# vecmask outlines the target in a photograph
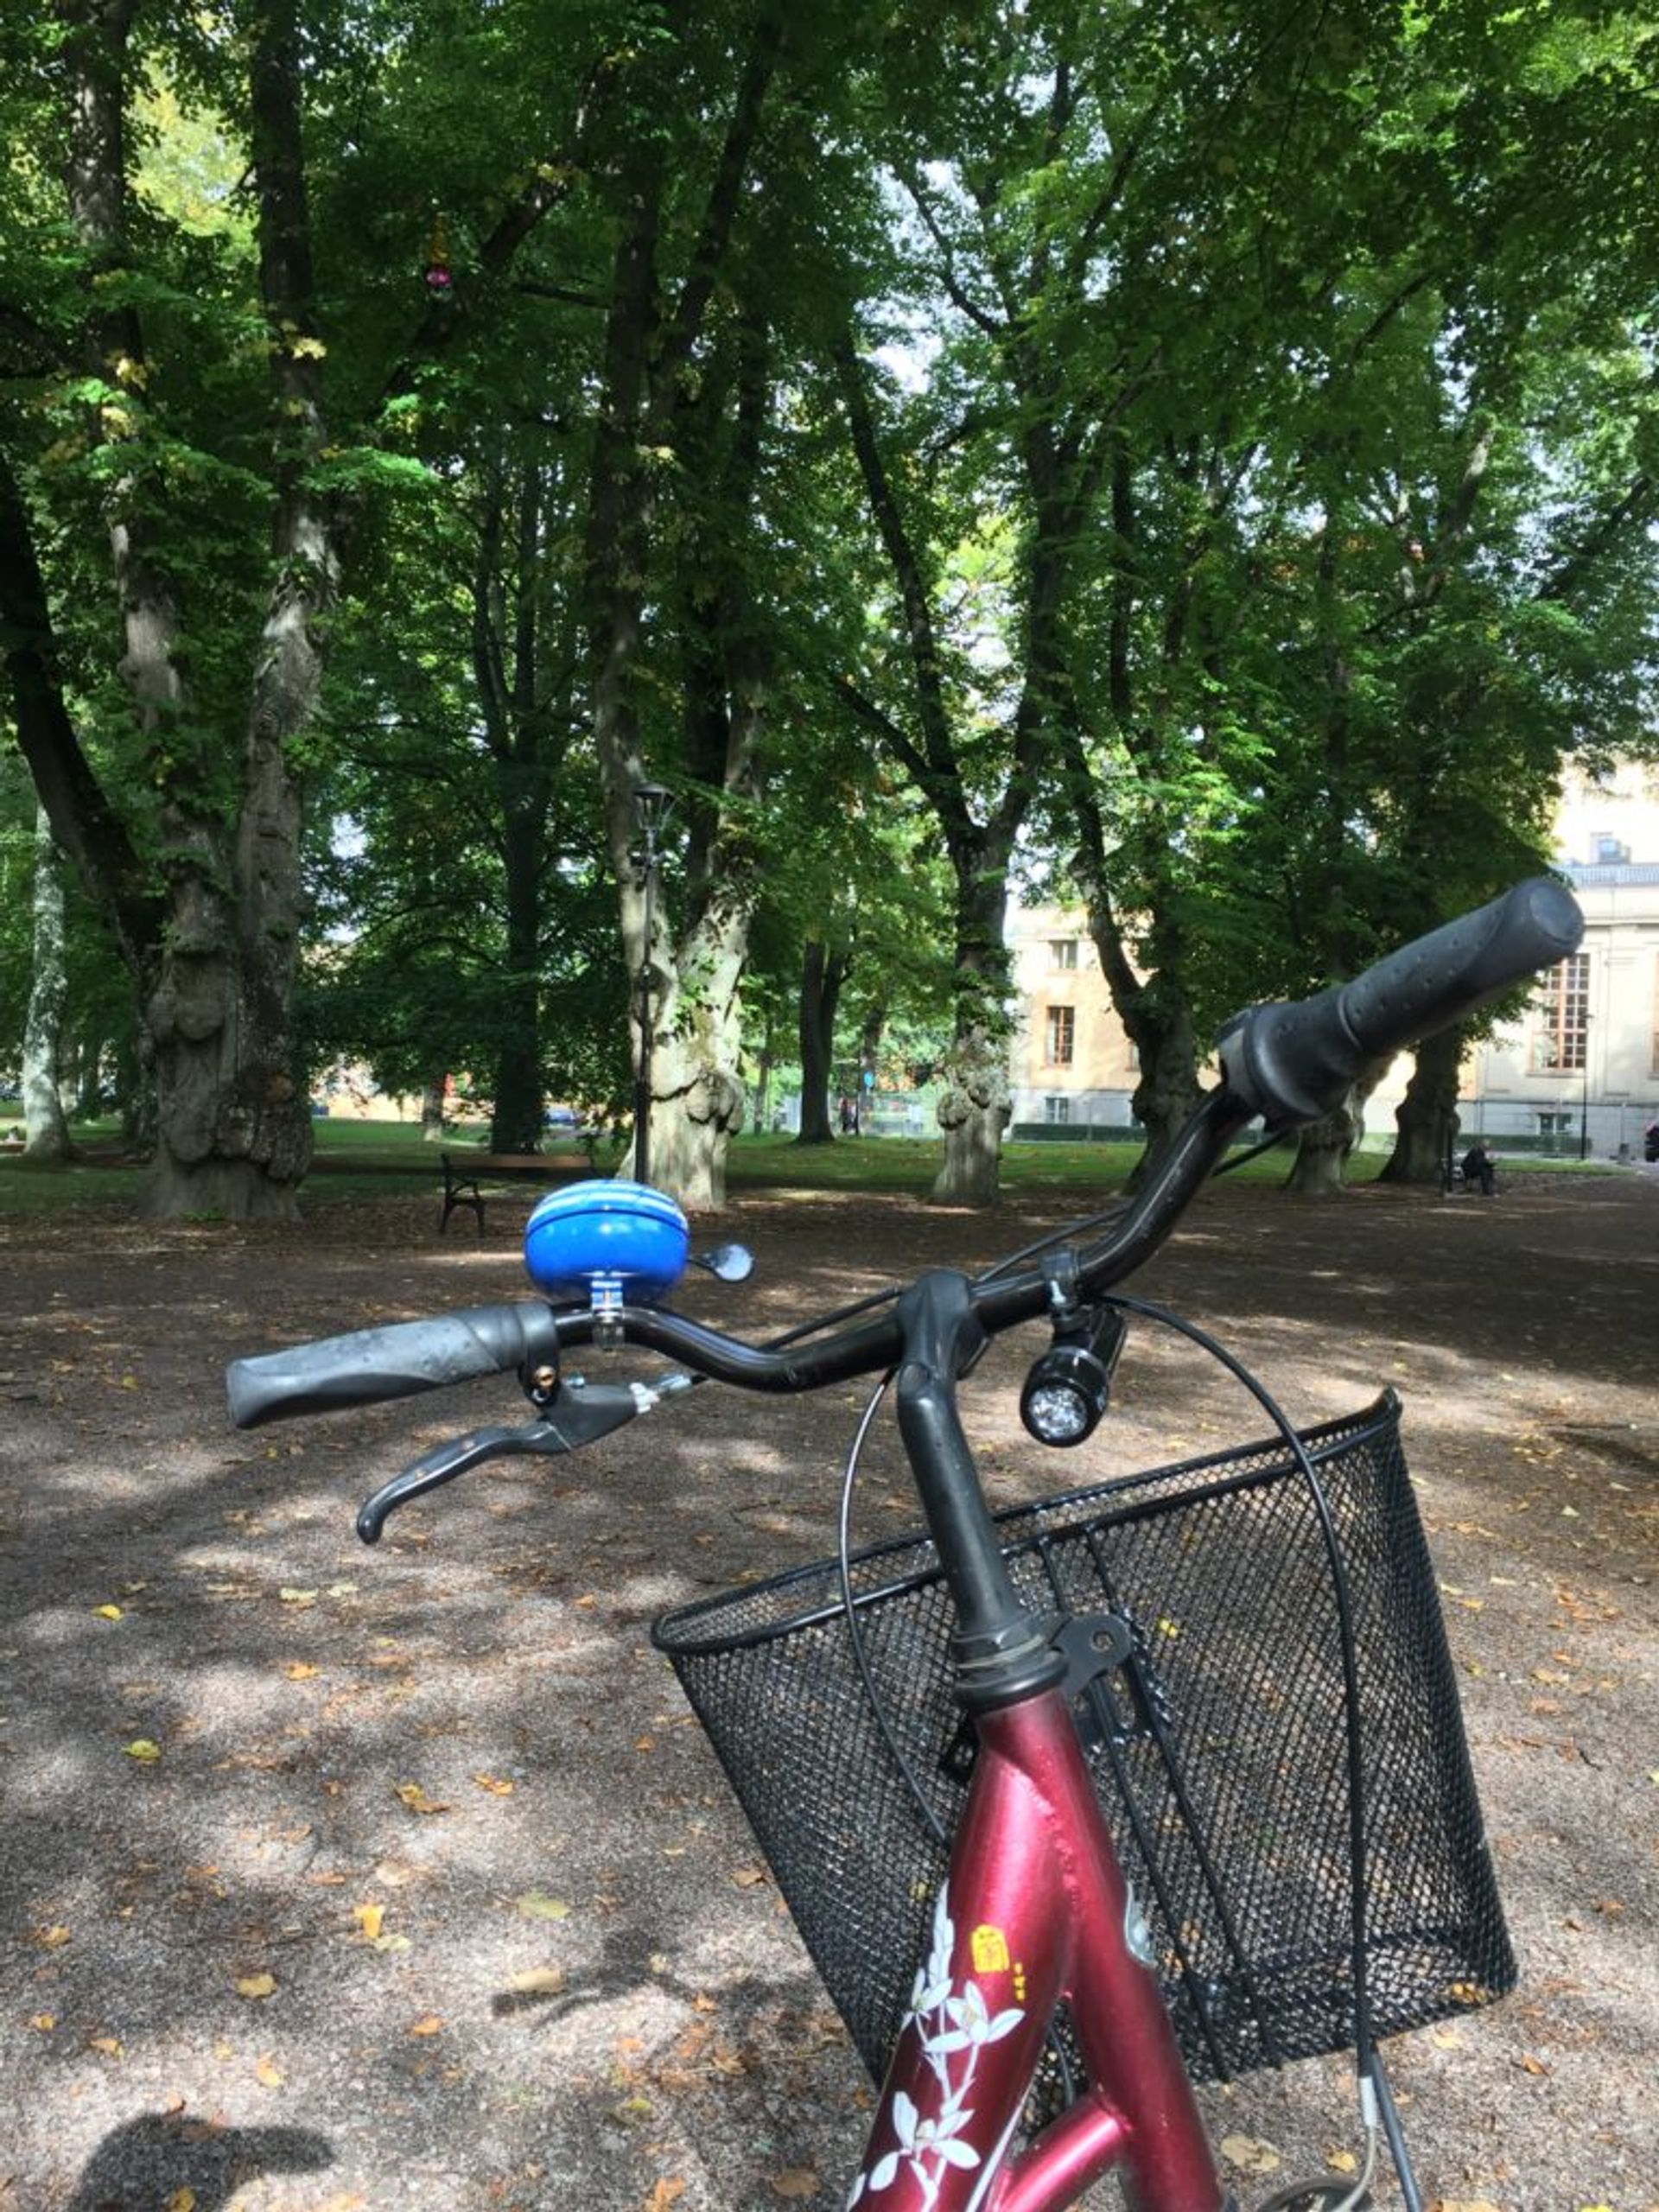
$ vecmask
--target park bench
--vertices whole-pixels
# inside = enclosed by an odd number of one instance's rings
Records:
[[[466,1207],[474,1210],[480,1236],[484,1231],[485,1185],[525,1182],[547,1186],[593,1172],[584,1156],[569,1154],[502,1154],[472,1152],[452,1154],[446,1150],[441,1154],[443,1183],[443,1200],[440,1225],[442,1234],[456,1208]]]

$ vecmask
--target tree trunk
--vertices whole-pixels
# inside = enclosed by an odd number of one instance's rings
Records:
[[[1137,1055],[1138,1076],[1131,1103],[1134,1115],[1146,1132],[1145,1145],[1130,1179],[1136,1186],[1171,1144],[1201,1096],[1195,1030],[1190,1005],[1176,978],[1184,964],[1185,950],[1170,922],[1156,924],[1147,942],[1152,973],[1141,976],[1129,958],[1107,883],[1104,837],[1098,804],[1073,739],[1069,763],[1084,839],[1084,868],[1090,931],[1115,1009]]]
[[[757,1078],[751,1102],[751,1128],[753,1134],[764,1135],[768,1130],[771,1105],[771,1090],[774,1065],[770,1022],[758,1058]]]
[[[1438,1185],[1459,1128],[1457,1103],[1459,1077],[1467,1032],[1459,1024],[1421,1041],[1416,1049],[1414,1071],[1395,1115],[1397,1132],[1394,1151],[1379,1173],[1378,1180],[1418,1185]]]
[[[1343,1188],[1346,1164],[1363,1136],[1364,1107],[1387,1069],[1387,1059],[1365,1064],[1343,1106],[1336,1113],[1300,1132],[1297,1154],[1284,1187],[1292,1193],[1319,1198],[1338,1194]]]
[[[724,1204],[727,1139],[741,1126],[745,1092],[735,1073],[741,1049],[740,986],[747,942],[748,905],[741,899],[726,911],[718,901],[704,914],[691,941],[682,946],[678,974],[655,998],[652,1065],[652,1180],[692,1213],[718,1211]],[[696,977],[696,989],[687,989],[682,977]]]
[[[422,1095],[421,1132],[423,1142],[440,1143],[444,1137],[444,1105],[448,1080],[448,1073],[441,1073],[430,1078],[423,1086]]]
[[[541,969],[548,821],[560,749],[547,699],[543,539],[544,486],[542,470],[531,461],[510,469],[498,460],[490,471],[473,586],[473,664],[501,817],[506,926],[505,963],[498,983],[498,1030],[491,1144],[497,1152],[527,1153],[540,1148],[543,1111]]]
[[[743,566],[742,526],[753,497],[768,392],[764,323],[746,314],[735,324],[737,409],[720,482],[709,481],[720,363],[690,372],[718,282],[723,276],[782,40],[782,11],[764,4],[756,17],[688,274],[674,302],[661,296],[658,259],[664,182],[665,141],[650,109],[673,97],[672,48],[665,42],[643,67],[636,111],[640,129],[628,136],[617,180],[622,217],[613,265],[586,537],[593,741],[602,784],[626,972],[660,979],[652,999],[652,1179],[693,1211],[723,1204],[726,1140],[741,1117],[739,989],[758,884],[740,815],[760,791],[757,742],[767,699],[766,658]],[[672,437],[688,457],[681,496],[696,540],[697,493],[718,501],[719,529],[677,550],[675,583],[683,616],[688,761],[699,789],[682,904],[686,919],[676,943],[664,899],[652,900],[652,944],[645,944],[645,873],[636,850],[633,792],[646,781],[640,723],[641,642],[656,504],[652,455]],[[645,1006],[635,1006],[636,1066],[643,1058]]]
[[[33,907],[33,972],[22,1046],[22,1082],[27,1158],[38,1164],[61,1164],[68,1159],[71,1147],[59,1086],[63,1020],[67,995],[64,891],[59,856],[45,809],[38,808],[35,824]]]
[[[1011,1116],[1006,1034],[999,1028],[975,1027],[957,1039],[946,1061],[947,1086],[936,1109],[944,1137],[944,1160],[930,1192],[932,1203],[979,1207],[994,1205],[998,1195],[1001,1137]]]
[[[946,1085],[936,1108],[944,1141],[944,1158],[930,1194],[933,1203],[982,1207],[995,1205],[999,1192],[1001,1141],[1012,1114],[1007,1069],[1007,969],[1004,925],[1007,894],[1007,855],[993,868],[987,841],[980,840],[978,868],[957,865],[957,989],[956,1035],[945,1063]]]
[[[836,1018],[841,990],[850,964],[844,953],[830,954],[821,940],[812,939],[804,946],[798,1021],[802,1083],[801,1123],[797,1141],[809,1145],[831,1143],[834,1135],[830,1100]]]
[[[508,812],[505,826],[506,899],[508,921],[505,974],[499,979],[499,1017],[505,1026],[498,1052],[491,1140],[492,1150],[505,1153],[531,1153],[540,1147],[543,1105],[540,1042],[540,998],[538,965],[541,930],[541,882],[545,808],[522,804]]]
[[[108,1103],[104,1083],[104,1041],[100,1034],[87,1030],[71,1040],[68,1067],[60,1084],[60,1096],[72,1098],[71,1119],[85,1122],[101,1116]]]
[[[1300,1131],[1297,1152],[1284,1187],[1293,1194],[1314,1198],[1338,1196],[1342,1192],[1344,1166],[1356,1141],[1357,1123],[1346,1107]]]
[[[147,1036],[141,1026],[135,1028],[131,1039],[118,1054],[117,1077],[124,1147],[132,1156],[148,1159],[153,1154],[156,1141],[156,1119],[155,1089]]]
[[[1169,1147],[1200,1097],[1195,1034],[1191,1011],[1183,996],[1166,988],[1160,991],[1141,990],[1133,1000],[1133,1022],[1119,1009],[1137,1049],[1141,1072],[1132,1098],[1132,1110],[1147,1135],[1131,1180],[1137,1185]]]

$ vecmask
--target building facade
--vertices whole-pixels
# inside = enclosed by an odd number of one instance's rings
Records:
[[[1011,1135],[1067,1134],[1082,1139],[1134,1135],[1130,1101],[1137,1080],[1136,1053],[1118,1020],[1081,907],[1014,906],[1007,928],[1016,1010],[1010,1047]]]
[[[1556,825],[1556,865],[1581,903],[1587,927],[1580,950],[1544,976],[1525,1012],[1471,1051],[1460,1084],[1459,1112],[1465,1135],[1480,1133],[1497,1149],[1540,1150],[1570,1156],[1640,1157],[1643,1130],[1659,1116],[1659,770],[1627,764],[1604,778],[1574,778],[1565,791]],[[1116,1014],[1080,907],[1014,907],[1007,928],[1016,1002],[1009,1073],[1014,1135],[1132,1136],[1136,1056]],[[1402,1054],[1377,1088],[1366,1111],[1374,1141],[1392,1141],[1393,1116],[1412,1066]]]
[[[1584,909],[1586,931],[1580,950],[1545,976],[1525,1014],[1475,1048],[1466,1064],[1459,1108],[1466,1133],[1480,1132],[1499,1150],[1510,1147],[1599,1158],[1640,1157],[1642,1132],[1659,1116],[1659,770],[1627,764],[1606,778],[1574,779],[1564,796],[1557,826],[1557,864]]]

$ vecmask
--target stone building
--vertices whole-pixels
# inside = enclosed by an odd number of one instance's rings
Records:
[[[1472,1052],[1465,1066],[1459,1109],[1465,1131],[1483,1133],[1496,1149],[1524,1148],[1592,1157],[1640,1156],[1642,1132],[1659,1114],[1659,770],[1626,764],[1607,777],[1574,779],[1565,794],[1557,824],[1557,864],[1579,899],[1587,925],[1580,950],[1545,977],[1522,1019],[1504,1025]]]
[[[1556,863],[1583,906],[1587,926],[1581,950],[1543,978],[1527,1010],[1470,1052],[1459,1105],[1465,1135],[1481,1132],[1495,1147],[1604,1157],[1640,1156],[1643,1129],[1659,1116],[1659,770],[1627,764],[1604,778],[1574,778],[1565,791],[1557,821]],[[1136,1078],[1135,1052],[1116,1018],[1080,907],[1015,907],[1007,925],[1017,1006],[1011,1047],[1012,1135],[1066,1134],[1083,1138],[1135,1135],[1129,1103]],[[1411,1066],[1402,1055],[1374,1095],[1366,1116],[1375,1142],[1391,1141],[1394,1112]]]

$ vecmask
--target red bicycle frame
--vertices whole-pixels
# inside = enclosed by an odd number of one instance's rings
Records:
[[[1228,2203],[1145,1947],[1144,1927],[1106,1832],[1064,1695],[1052,1688],[978,1717],[975,1777],[935,1910],[929,1956],[918,1973],[861,2169],[846,2202],[875,2212],[1059,2212],[1110,2169],[1120,2168],[1135,2212],[1224,2212]],[[1066,2004],[1089,2078],[1073,2103],[1028,2144],[1007,2156],[1057,2005]]]

